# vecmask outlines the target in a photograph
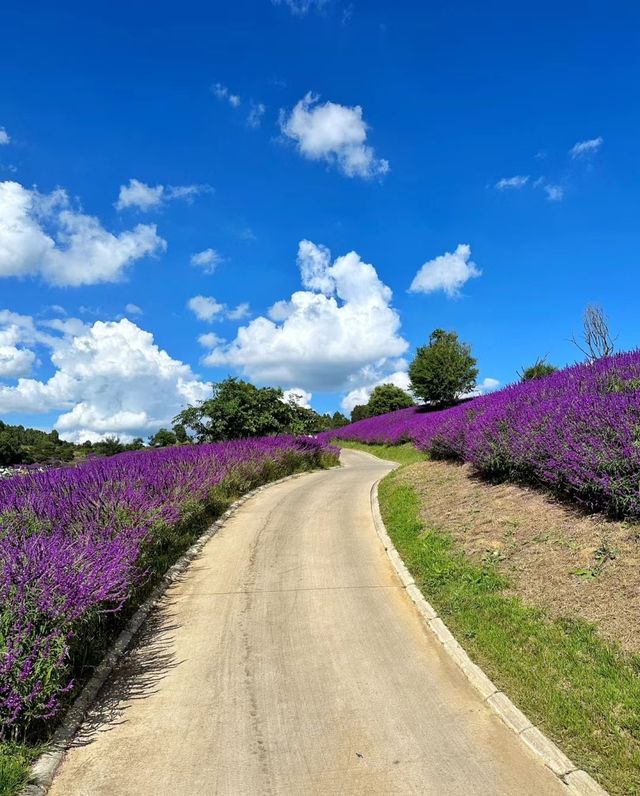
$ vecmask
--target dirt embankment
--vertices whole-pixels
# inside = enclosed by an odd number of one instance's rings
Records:
[[[587,516],[553,500],[548,495],[512,484],[490,484],[475,477],[469,466],[437,461],[425,461],[405,469],[400,476],[413,486],[422,499],[422,516],[427,526],[450,534],[473,559],[491,562],[508,577],[513,592],[528,602],[543,608],[553,617],[580,617],[596,624],[603,637],[619,642],[624,649],[636,653],[640,652],[640,525],[611,521],[599,515]]]

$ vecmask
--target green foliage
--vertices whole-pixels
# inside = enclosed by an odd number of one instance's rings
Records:
[[[149,445],[152,447],[164,447],[174,445],[177,443],[177,437],[175,433],[165,428],[161,428],[153,435],[149,437]]]
[[[0,466],[7,465],[29,464],[37,462],[71,461],[73,457],[75,445],[62,441],[59,437],[58,432],[54,430],[48,433],[40,430],[27,428],[21,425],[10,425],[0,421]]]
[[[356,422],[360,420],[365,419],[369,416],[368,413],[368,408],[366,404],[360,404],[353,407],[351,414],[351,422]]]
[[[640,794],[640,726],[637,707],[640,700],[639,658],[624,654],[617,646],[605,642],[591,625],[575,619],[550,620],[544,613],[508,593],[508,582],[496,572],[493,562],[477,563],[468,558],[445,532],[423,525],[420,500],[413,488],[402,480],[401,469],[382,480],[379,492],[381,511],[389,534],[420,589],[476,663],[481,666],[501,690],[508,694],[536,725],[549,735],[576,763],[594,776],[613,795]]]
[[[472,356],[470,346],[460,342],[455,332],[447,332],[441,329],[436,329],[431,334],[428,345],[419,347],[409,369],[412,393],[426,402],[438,406],[444,406],[452,404],[463,394],[472,390],[475,386],[478,370],[476,366],[476,359]]]
[[[213,442],[232,439],[283,434],[305,435],[318,433],[348,424],[348,420],[339,412],[321,415],[309,408],[301,406],[292,399],[285,401],[283,390],[271,387],[259,387],[234,377],[212,385],[213,391],[212,397],[196,406],[191,406],[176,415],[173,431],[179,441],[189,441],[187,430],[191,431],[199,442]]]
[[[402,389],[392,384],[386,383],[375,387],[369,399],[367,406],[368,417],[371,417],[388,413],[401,409],[410,407],[414,405],[413,399]]]
[[[522,370],[519,374],[522,382],[538,378],[542,378],[555,372],[559,369],[551,364],[546,362],[544,358],[540,359],[537,359],[534,364]]]

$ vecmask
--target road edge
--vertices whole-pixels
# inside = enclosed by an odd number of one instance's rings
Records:
[[[231,504],[227,510],[201,534],[198,538],[167,571],[150,595],[135,612],[67,711],[48,744],[46,749],[31,766],[29,779],[19,792],[20,796],[45,796],[49,789],[71,743],[81,726],[89,709],[93,704],[103,686],[153,610],[171,585],[183,574],[209,541],[214,537],[227,521],[247,500],[266,489],[311,474],[340,468],[341,464],[327,468],[298,472],[261,485],[243,495]]]
[[[378,496],[378,486],[382,479],[378,479],[372,486],[370,494],[372,515],[376,532],[402,585],[430,631],[442,645],[445,652],[456,665],[490,708],[554,774],[575,796],[610,796],[587,772],[577,767],[563,752],[559,747],[528,719],[470,658],[432,606],[425,598],[395,547],[388,533],[380,511]]]

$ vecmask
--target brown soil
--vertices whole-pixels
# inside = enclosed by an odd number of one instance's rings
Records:
[[[626,650],[640,653],[640,525],[611,521],[599,515],[585,515],[555,501],[543,493],[511,484],[490,484],[475,477],[469,466],[439,461],[426,461],[404,469],[399,477],[411,484],[423,500],[422,516],[427,526],[451,535],[473,559],[492,563],[508,577],[513,592],[528,602],[543,608],[553,617],[580,617],[596,624],[602,636],[618,642]]]

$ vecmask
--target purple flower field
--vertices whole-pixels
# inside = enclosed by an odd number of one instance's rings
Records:
[[[336,450],[324,442],[309,438],[275,437],[125,453],[109,458],[91,460],[78,466],[26,473],[0,482],[0,737],[19,737],[32,724],[51,717],[60,709],[64,695],[73,688],[73,670],[81,667],[76,656],[85,655],[90,642],[152,577],[164,571],[229,497],[295,471],[321,466],[335,459]]]
[[[599,510],[619,517],[640,518],[640,350],[570,367],[543,378],[520,383],[442,411],[426,411],[422,408],[411,408],[362,420],[333,432],[332,437],[369,443],[389,443],[412,442],[420,449],[433,455],[470,462],[479,473],[491,478],[509,478],[549,488],[573,500],[588,510]]]

